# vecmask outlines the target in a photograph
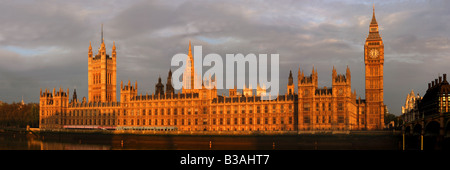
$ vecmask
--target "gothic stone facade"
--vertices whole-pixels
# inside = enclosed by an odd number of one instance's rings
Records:
[[[75,90],[69,102],[69,92],[62,89],[50,91],[46,89],[40,92],[40,129],[106,129],[125,130],[129,129],[142,130],[210,131],[325,131],[358,130],[364,129],[375,130],[382,128],[384,114],[383,93],[383,78],[384,46],[378,31],[378,25],[373,12],[369,34],[366,40],[364,57],[366,74],[366,99],[356,98],[356,92],[351,92],[351,74],[348,66],[345,74],[338,74],[333,67],[332,78],[332,87],[319,87],[317,71],[313,69],[309,76],[299,69],[297,81],[297,94],[292,74],[290,71],[286,95],[271,96],[272,100],[261,100],[260,95],[266,91],[258,85],[257,95],[253,95],[252,90],[244,88],[240,94],[234,89],[229,90],[229,96],[218,95],[214,85],[214,79],[209,79],[207,84],[203,84],[201,89],[191,89],[185,87],[193,85],[193,81],[197,79],[193,66],[191,47],[189,42],[188,66],[183,77],[183,89],[177,94],[172,86],[170,70],[167,78],[166,91],[160,77],[155,87],[155,94],[138,94],[138,86],[136,81],[134,87],[129,80],[127,86],[121,82],[120,90],[121,102],[116,101],[116,48],[114,43],[111,57],[107,54],[103,39],[97,55],[93,56],[91,44],[88,51],[89,65],[89,100],[78,101]]]

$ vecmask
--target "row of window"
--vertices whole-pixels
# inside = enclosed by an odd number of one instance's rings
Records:
[[[315,123],[329,123],[333,122],[330,120],[332,120],[331,116],[316,116]],[[307,123],[307,124],[312,122],[310,116],[304,116],[303,119],[303,123]],[[344,123],[344,116],[338,116],[337,121],[337,123]]]
[[[212,113],[215,114],[217,109],[219,112],[219,114],[223,114],[225,108],[227,114],[229,114],[233,111],[236,115],[241,109],[241,113],[253,113],[253,107],[251,106],[241,105],[243,106],[223,107],[219,106],[217,107],[218,109],[215,107],[212,108]],[[288,110],[285,110],[285,105],[280,105],[279,109],[277,109],[277,105],[272,105],[271,109],[272,113],[281,112],[279,113],[283,113]],[[264,113],[269,113],[269,107],[268,105],[264,105],[264,110],[263,108]],[[261,113],[262,109],[262,107],[260,106],[256,106],[256,113]],[[291,112],[293,111],[293,105],[288,105],[288,109],[290,113]]]
[[[316,103],[316,111],[321,111],[319,110],[326,111],[326,110],[331,111],[332,109],[332,104],[330,103],[326,104],[324,103],[318,104],[320,103]],[[304,103],[303,106],[303,111],[308,111],[312,110],[309,108],[311,108],[310,103]],[[344,109],[344,104],[342,102],[338,102],[337,105],[337,110],[339,111],[343,111]],[[327,106],[329,107],[326,107]]]
[[[64,119],[63,122],[66,125],[115,125],[115,119]]]
[[[123,110],[123,116],[127,116],[127,113],[132,116],[141,116],[139,115],[145,116],[147,113],[149,116],[154,115],[171,115],[172,112],[174,114],[172,115],[177,115],[179,110],[181,111],[181,115],[184,115],[186,110],[188,116],[189,115],[193,114],[197,115],[199,113],[199,109],[198,108],[192,109],[190,108],[188,109],[150,109],[134,110],[134,109],[127,111],[128,110]],[[98,110],[74,110],[64,114],[66,116],[116,116],[116,110],[113,110],[112,113],[98,113]],[[294,112],[293,111],[292,107],[289,107],[289,110],[285,110],[283,109],[279,110],[274,109],[273,108],[272,113],[276,113],[279,111],[278,113],[284,113],[287,111],[290,113]],[[253,109],[249,108],[250,109],[245,109],[244,106],[242,110],[241,108],[241,113],[253,113]],[[224,112],[222,108],[217,113],[216,108],[212,108],[212,114],[217,114],[215,113],[223,114]],[[208,111],[206,107],[202,109],[201,109],[203,114],[207,114]],[[231,108],[228,107],[226,111],[227,115],[228,114],[232,113]],[[236,107],[234,110],[233,108],[233,113],[237,114],[238,113],[238,109]],[[264,113],[269,113],[269,112],[268,108],[264,108]],[[256,111],[256,113],[261,113],[261,111],[259,107],[258,107]],[[119,109],[118,113],[119,117],[121,115]]]
[[[250,125],[255,124],[259,125],[262,124],[269,125],[270,123],[273,124],[277,124],[277,118],[275,117],[271,118],[272,122],[269,121],[270,118],[267,117],[263,118],[259,118],[259,117],[255,119],[251,118],[247,118],[226,118],[226,125],[239,125],[239,119],[241,125],[250,124]],[[216,119],[214,117],[212,124],[215,125],[225,125],[224,118],[220,118]],[[279,118],[280,124],[285,124],[284,116]],[[290,117],[288,119],[288,124],[293,124],[293,119],[294,118]],[[245,121],[248,120],[247,122]]]
[[[255,124],[257,125],[264,124],[268,125],[269,123],[273,124],[277,124],[277,119],[280,124],[285,124],[284,117],[279,118],[273,117],[271,122],[269,122],[269,117],[262,118],[244,118],[238,119],[239,118],[230,119],[232,118],[223,119],[225,118],[216,119],[212,119],[212,125],[251,125]],[[178,125],[178,119],[121,119],[117,120],[117,125]],[[64,119],[64,124],[69,125],[115,125],[116,122],[115,119]],[[181,125],[206,125],[208,124],[206,119],[181,119]],[[289,116],[288,120],[288,124],[293,124],[293,118]],[[44,119],[41,120],[44,122]]]
[[[128,106],[135,107],[158,107],[177,106],[183,106],[200,105],[200,101],[191,101],[187,100],[189,101],[173,101],[155,102],[135,102],[128,103]],[[206,102],[203,102],[203,104],[206,104]],[[126,96],[125,97],[126,99]]]

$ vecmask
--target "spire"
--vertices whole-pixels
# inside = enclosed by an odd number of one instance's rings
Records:
[[[116,56],[116,50],[115,41],[113,41],[112,53],[111,53],[113,58],[117,57]]]
[[[161,81],[161,76],[159,76],[158,81],[158,82],[155,86],[155,91],[156,95],[164,95],[164,86]]]
[[[293,85],[293,80],[292,71],[290,70],[288,81],[288,85]]]
[[[367,42],[368,40],[375,41],[381,41],[381,37],[379,33],[379,28],[375,15],[375,6],[373,6],[373,15],[372,20],[369,26],[369,34],[366,40]]]
[[[171,69],[170,69],[168,74],[166,86],[166,93],[170,94],[174,94],[174,89],[171,82],[172,76],[172,74]]]
[[[370,25],[378,25],[376,20],[375,13],[375,6],[373,3],[373,15],[372,20]]]
[[[77,100],[77,96],[76,89],[74,89],[73,93],[73,97],[72,102],[73,102],[77,103],[78,101]]]
[[[91,40],[89,45],[88,56],[91,57],[92,57],[92,51]]]
[[[104,43],[103,32],[103,22],[101,25],[101,43],[103,44]]]
[[[188,56],[191,57],[192,57],[191,45],[191,41],[189,39],[189,49]]]
[[[191,41],[189,41],[189,48],[188,57],[187,61],[188,65],[186,68],[188,72],[187,72],[189,77],[187,79],[187,83],[190,84],[185,87],[191,87],[188,89],[193,89],[195,88],[194,83],[196,78],[195,78],[194,61],[192,54],[191,45]],[[185,81],[184,79],[183,81]]]
[[[332,76],[334,79],[337,75],[337,72],[334,66],[333,65]]]
[[[103,24],[102,22],[101,29],[101,45],[99,49],[99,53],[102,54],[106,52],[106,49],[103,36]]]

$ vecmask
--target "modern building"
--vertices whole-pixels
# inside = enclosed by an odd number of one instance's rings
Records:
[[[129,80],[125,86],[121,80],[120,93],[121,102],[117,101],[116,78],[116,49],[115,42],[112,48],[111,56],[107,54],[103,36],[101,40],[101,45],[95,57],[90,44],[88,54],[88,96],[88,101],[85,97],[78,101],[75,89],[69,102],[69,89],[50,90],[46,89],[40,92],[40,129],[70,129],[161,130],[192,131],[234,131],[238,132],[259,131],[338,131],[361,130],[375,130],[382,129],[384,124],[383,81],[384,47],[379,31],[374,11],[364,49],[364,60],[366,77],[365,82],[366,99],[357,98],[356,92],[351,90],[351,72],[347,66],[345,74],[338,74],[334,67],[332,73],[332,87],[319,87],[317,70],[313,68],[310,75],[299,69],[297,77],[297,83],[298,93],[295,93],[295,85],[292,70],[289,74],[286,95],[270,96],[271,100],[261,100],[261,95],[265,94],[265,85],[256,85],[256,93],[253,93],[252,85],[243,86],[242,92],[236,88],[230,89],[228,96],[217,94],[215,80],[211,77],[202,83],[201,88],[194,88],[194,82],[200,78],[195,72],[190,41],[189,45],[187,66],[183,76],[183,88],[176,93],[172,85],[172,73],[169,69],[165,90],[160,76],[156,85],[154,94],[138,94],[138,85],[136,81],[133,86]]]

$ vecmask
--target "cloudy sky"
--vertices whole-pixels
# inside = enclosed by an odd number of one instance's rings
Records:
[[[77,1],[35,0],[12,1],[1,0],[0,8],[0,100],[7,102],[19,102],[22,96],[26,102],[39,102],[39,88],[70,88],[71,93],[76,87],[79,99],[87,95],[88,75],[88,48],[90,40],[94,49],[100,46],[100,26],[104,23],[104,37],[109,54],[114,40],[117,47],[117,80],[120,87],[120,80],[138,81],[140,93],[153,92],[159,75],[163,78],[164,83],[169,69],[171,57],[178,53],[187,53],[189,39],[195,45],[203,45],[203,54],[216,53],[224,56],[228,53],[280,54],[280,94],[285,92],[289,70],[293,70],[295,78],[299,67],[309,75],[313,66],[317,69],[319,78],[319,87],[331,87],[331,72],[334,65],[339,73],[345,73],[347,65],[352,71],[352,89],[356,90],[357,94],[364,98],[364,78],[363,47],[369,28],[374,0],[298,0],[268,1],[258,0],[240,1],[236,0],[210,1],[159,0],[151,1],[116,1],[112,0],[96,1],[85,0]],[[440,0],[381,0],[375,1],[377,18],[385,46],[384,88],[385,102],[391,112],[399,116],[406,96],[413,88],[416,93],[425,94],[428,82],[449,71],[450,59],[449,39],[450,35],[450,1]]]

